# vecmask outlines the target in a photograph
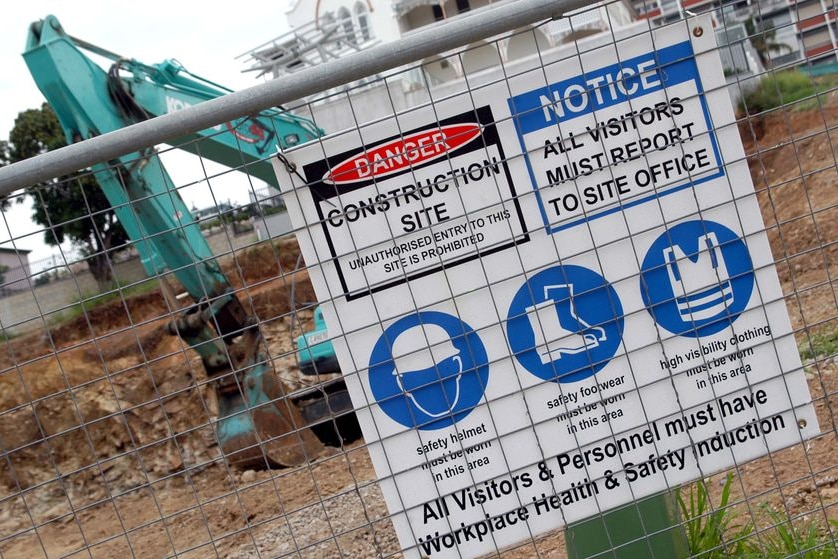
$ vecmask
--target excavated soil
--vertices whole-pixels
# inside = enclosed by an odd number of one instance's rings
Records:
[[[368,557],[395,554],[399,548],[365,448],[359,440],[303,468],[261,471],[230,469],[220,460],[210,425],[216,407],[197,356],[178,339],[163,332],[174,311],[157,291],[102,306],[66,324],[8,341],[0,351],[0,553],[3,558],[68,557],[268,557],[295,553],[303,557]],[[801,344],[808,343],[807,334],[838,331],[838,188],[836,182],[838,99],[834,93],[821,99],[822,107],[789,107],[739,125],[791,316]],[[824,435],[807,443],[742,466],[737,472],[733,501],[748,497],[743,509],[762,502],[808,516],[837,518],[838,476],[835,419],[838,408],[838,361],[834,355],[807,362],[807,374]],[[243,250],[224,266],[245,305],[259,318],[272,360],[288,391],[304,386],[295,370],[292,338],[310,325],[311,310],[297,312],[299,323],[291,321],[291,310],[315,299],[305,271],[297,271],[298,251],[293,240]],[[504,553],[504,557],[565,557],[563,535],[558,532]],[[718,499],[720,475],[711,484]]]

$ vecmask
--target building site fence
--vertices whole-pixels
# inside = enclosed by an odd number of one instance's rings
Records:
[[[315,415],[320,443],[307,447],[302,465],[270,468],[268,459],[242,467],[221,451],[217,385],[246,392],[237,370],[209,378],[198,353],[245,330],[192,343],[169,333],[193,303],[176,277],[171,265],[146,278],[118,281],[96,293],[72,275],[61,284],[75,286],[75,301],[57,307],[38,303],[39,284],[29,278],[35,317],[2,313],[0,363],[0,557],[393,557],[498,555],[504,557],[838,557],[838,477],[836,415],[838,388],[838,76],[818,70],[835,63],[835,49],[778,66],[771,60],[789,53],[770,46],[773,29],[757,30],[700,54],[738,62],[719,83],[678,101],[667,98],[661,121],[680,103],[704,107],[708,129],[689,139],[716,145],[719,175],[734,199],[685,216],[675,205],[655,201],[666,231],[725,213],[769,259],[745,270],[735,255],[727,259],[721,297],[740,297],[740,279],[758,277],[747,311],[765,323],[755,350],[715,349],[693,324],[692,358],[686,352],[651,361],[672,338],[671,329],[650,327],[653,342],[639,342],[631,327],[671,300],[654,300],[617,314],[610,295],[593,310],[621,315],[591,326],[574,313],[585,311],[585,291],[567,296],[583,356],[607,340],[619,322],[620,383],[630,387],[597,401],[602,437],[582,438],[587,425],[569,400],[586,383],[555,376],[533,384],[515,341],[493,336],[515,317],[494,298],[509,288],[504,266],[523,270],[531,290],[544,270],[562,270],[565,284],[542,287],[570,289],[582,258],[599,278],[626,262],[633,271],[610,281],[618,287],[652,281],[634,243],[658,230],[628,219],[606,234],[586,218],[568,226],[521,215],[524,231],[510,231],[509,261],[492,272],[492,251],[475,245],[468,261],[482,271],[476,289],[453,263],[438,272],[440,299],[417,291],[424,275],[401,272],[407,301],[395,312],[378,304],[390,286],[346,270],[343,291],[333,291],[329,269],[352,262],[333,248],[348,245],[356,266],[362,266],[361,239],[334,237],[330,254],[319,253],[322,231],[348,223],[402,200],[417,210],[404,230],[368,230],[381,246],[407,241],[410,226],[426,230],[428,218],[448,219],[418,193],[426,176],[407,165],[405,177],[418,188],[350,207],[352,186],[323,202],[336,211],[312,220],[302,193],[313,182],[302,150],[266,156],[288,180],[281,186],[290,211],[295,235],[238,241],[231,223],[217,224],[228,242],[213,244],[213,258],[195,257],[194,265],[217,264],[262,337],[261,357],[282,385],[279,398],[259,406],[292,406]],[[498,89],[512,93],[522,76],[542,71],[546,98],[538,112],[574,106],[581,94],[549,98],[550,65],[589,67],[600,52],[620,58],[622,46],[674,34],[701,41],[732,24],[723,12],[668,22],[653,32],[650,20],[616,25],[606,4],[572,0],[499,2],[465,17],[269,82],[0,168],[0,194],[41,203],[44,188],[88,189],[91,167],[136,152],[139,159],[165,157],[177,138],[283,105],[309,117],[331,136],[312,140],[331,170],[388,134],[405,141],[417,114],[439,133],[453,110],[476,115]],[[397,359],[386,333],[409,317],[434,317],[439,308],[494,316],[459,333],[462,339],[486,338],[488,388],[475,355],[461,357],[457,388],[441,388],[444,413],[429,412],[402,386],[407,430],[417,432],[419,465],[398,469],[413,458],[395,454],[403,435],[376,419],[393,413],[366,380],[380,364],[356,359],[365,319]],[[757,415],[744,428],[722,428],[680,446],[659,439],[603,475],[590,451],[664,426],[656,409],[674,406],[683,422],[710,423],[713,412],[733,414],[734,406],[750,406]],[[496,189],[501,168],[526,169],[532,159],[582,148],[556,119],[552,141],[518,149],[492,161],[488,140],[477,148],[486,166],[458,172],[450,155],[438,158],[459,184],[491,172]],[[727,448],[728,467],[697,467],[698,475],[678,482],[679,462],[734,437],[749,437],[760,424],[764,450],[745,456]],[[317,327],[322,304],[331,334],[343,370],[300,371],[307,357],[295,339]],[[551,422],[533,407],[524,420],[508,411],[526,398],[490,391],[501,367],[520,390],[550,394]],[[538,483],[538,474],[554,491],[496,508],[489,493],[513,479]],[[598,169],[554,170],[555,186],[582,184],[593,174],[616,179],[631,162],[605,159]],[[657,490],[627,489],[634,498],[614,510],[604,488],[614,474],[621,480],[649,475]],[[527,242],[540,236],[552,239],[557,267],[528,266]],[[679,393],[654,403],[640,395],[658,384],[696,387],[703,400]],[[537,207],[529,179],[514,184],[503,208]],[[706,107],[728,96],[736,101],[734,121],[714,124]],[[536,457],[520,456],[501,440],[537,432]],[[725,264],[728,226],[698,235]],[[531,37],[532,55],[513,60],[504,53],[511,33]],[[460,409],[460,377],[482,379],[477,400]],[[480,120],[480,130],[520,131],[519,117],[495,115],[497,121]],[[53,220],[44,231],[57,230],[108,211],[87,205],[74,218]],[[258,202],[267,188],[241,169],[228,170]],[[506,539],[511,513],[552,518],[550,523],[515,526],[517,537]],[[165,197],[204,181],[213,200],[228,200],[206,174],[167,190]],[[466,58],[478,49],[491,49],[498,64],[470,71]],[[473,408],[485,409],[488,419],[471,431],[455,430]],[[563,17],[567,41],[541,40],[541,31]],[[633,159],[653,157],[656,149],[686,150],[683,137],[643,150]],[[108,250],[111,275],[137,239]],[[339,310],[359,299],[367,301],[368,317],[340,316]],[[431,61],[462,72],[444,84],[429,68]],[[749,194],[733,183],[734,169],[747,170],[755,188]],[[462,523],[453,510],[468,494],[475,513]],[[460,473],[434,463],[461,460],[464,452],[475,456]],[[403,478],[425,471],[431,477],[405,494]],[[585,365],[607,379],[612,354]],[[594,247],[578,255],[563,245],[587,236]],[[353,126],[335,130],[328,115],[342,111]],[[761,416],[765,400],[783,396],[788,404]],[[98,256],[61,254],[68,269]],[[305,439],[311,426],[293,422],[286,435]],[[574,501],[589,500],[594,515],[574,516]],[[740,138],[745,155],[727,160],[731,138]],[[811,394],[811,408],[789,386],[798,380]],[[354,413],[339,396],[344,382],[353,390]],[[835,15],[823,5],[823,25],[835,36]],[[545,438],[564,438],[564,452],[557,457]],[[787,29],[796,29],[798,3],[790,2]],[[774,444],[769,432],[782,426],[791,438]],[[554,368],[580,351],[562,346]],[[635,207],[617,193],[617,217]],[[448,476],[470,481],[464,489],[448,490]],[[463,203],[466,221],[487,208]],[[173,230],[184,231],[192,216],[175,216]],[[778,374],[763,379],[766,362],[782,364]],[[534,293],[526,312],[544,320]],[[371,117],[354,105],[356,95],[376,111]],[[496,433],[475,446],[463,440],[482,433]],[[375,167],[368,158],[350,170],[361,173]],[[742,208],[759,208],[762,224],[756,223]],[[358,149],[340,159],[339,147],[354,143]],[[575,493],[560,479],[577,473]],[[259,231],[265,211],[247,217]],[[391,152],[377,162],[385,167],[401,155]],[[726,339],[741,333],[733,315]],[[431,419],[430,428],[413,417],[418,409]],[[207,323],[218,333],[223,319],[213,315]],[[450,440],[452,454],[430,452]],[[700,180],[686,182],[702,201]],[[411,91],[404,91],[398,77],[409,74]],[[571,11],[585,26],[577,35]],[[759,288],[773,280],[782,291]]]

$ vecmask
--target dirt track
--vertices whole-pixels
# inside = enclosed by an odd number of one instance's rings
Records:
[[[11,340],[0,353],[0,440],[6,453],[0,471],[0,557],[133,556],[234,557],[274,556],[298,550],[305,557],[388,555],[399,550],[366,451],[360,442],[306,468],[259,472],[230,470],[220,463],[209,423],[215,409],[198,358],[176,338],[162,334],[169,310],[158,292],[105,306],[60,328]],[[838,271],[838,189],[835,185],[838,135],[831,127],[838,121],[838,99],[832,94],[824,110],[779,112],[759,120],[756,132],[746,124],[741,127],[756,188],[795,328],[817,332],[838,330],[836,298]],[[807,371],[824,435],[808,444],[806,453],[795,447],[742,467],[736,492],[757,502],[784,499],[793,511],[803,513],[825,506],[834,519],[838,497],[834,411],[838,409],[838,364],[834,358],[809,364]],[[315,299],[304,272],[293,276],[297,253],[292,242],[275,248],[267,244],[242,254],[225,269],[262,322],[277,369],[283,375],[293,364],[289,293],[290,278],[295,277],[298,302]],[[564,557],[560,533],[510,552],[508,557]]]

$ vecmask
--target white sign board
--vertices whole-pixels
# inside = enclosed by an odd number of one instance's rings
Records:
[[[290,174],[278,160],[275,166],[378,475],[402,546],[410,556],[457,557],[480,555],[796,443],[819,432],[709,25],[699,18],[704,34],[690,34],[687,24],[670,27],[556,61],[497,83],[286,152],[297,170]]]

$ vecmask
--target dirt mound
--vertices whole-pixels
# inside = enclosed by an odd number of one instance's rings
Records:
[[[124,298],[120,297],[112,301],[95,307],[75,318],[51,329],[50,334],[54,343],[59,347],[63,347],[73,342],[101,337],[112,331],[126,329],[143,322],[166,314],[169,310],[159,289],[150,292]]]
[[[60,476],[66,488],[101,498],[105,493],[92,491],[88,484],[96,480],[120,489],[138,482],[136,475],[143,471],[165,474],[182,464],[163,464],[156,455],[141,469],[133,462],[146,454],[159,454],[138,449],[147,445],[150,451],[155,445],[172,446],[171,435],[199,428],[209,420],[204,387],[195,387],[199,366],[176,338],[158,335],[163,323],[159,320],[127,332],[118,332],[98,340],[36,359],[0,375],[0,409],[7,413],[0,425],[0,440],[9,453],[10,469],[3,471],[6,489],[24,489]],[[194,453],[206,455],[213,438],[194,437],[184,442]],[[162,448],[170,462],[174,448]],[[103,467],[92,468],[99,462]]]
[[[289,277],[297,270],[306,267],[300,255],[299,245],[294,237],[284,237],[272,243],[264,243],[246,249],[237,253],[230,259],[222,263],[222,270],[235,287],[249,287],[268,279]]]
[[[0,470],[0,495],[12,495],[27,488],[43,486],[48,496],[66,493],[88,504],[105,497],[109,492],[126,490],[214,460],[218,457],[211,425],[216,411],[214,397],[197,354],[176,337],[165,333],[172,314],[158,289],[145,294],[110,301],[44,333],[32,334],[9,341],[0,357],[0,403],[0,442],[9,455],[9,468]],[[236,255],[224,265],[240,297],[272,335],[292,339],[286,317],[296,305],[290,298],[293,283],[297,300],[310,301],[315,298],[306,271],[294,272],[299,251],[295,241],[284,240],[276,244],[266,243]],[[287,357],[293,347],[289,343],[268,343]]]
[[[797,293],[796,301],[789,301],[789,307],[795,327],[813,326],[817,329],[836,326],[822,323],[835,316],[834,279],[838,277],[838,189],[835,185],[838,137],[834,124],[838,119],[838,91],[819,97],[817,106],[812,109],[810,101],[776,110],[742,123],[740,127],[750,168],[784,293]]]

